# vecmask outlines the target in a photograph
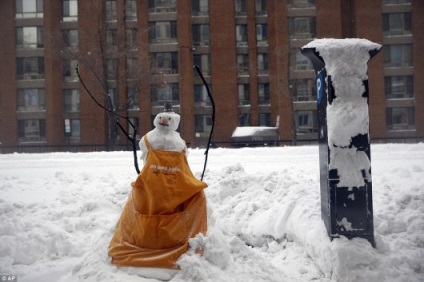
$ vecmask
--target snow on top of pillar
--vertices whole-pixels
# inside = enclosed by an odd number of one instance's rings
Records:
[[[360,170],[368,171],[370,167],[370,161],[364,152],[358,151],[354,148],[348,149],[353,138],[359,134],[368,134],[369,130],[369,115],[367,98],[362,96],[366,89],[362,81],[367,80],[367,63],[370,58],[370,51],[379,50],[381,45],[370,41],[366,39],[316,39],[302,48],[315,48],[325,63],[326,74],[331,77],[336,97],[331,104],[327,104],[327,118],[328,138],[330,153],[330,169],[337,168],[340,178],[339,187],[359,187],[364,185],[364,181]],[[367,178],[371,177],[367,174]]]
[[[367,63],[370,58],[369,52],[375,50],[380,50],[381,45],[370,41],[366,39],[348,38],[350,39],[339,39],[326,38],[322,39],[316,39],[301,48],[315,48],[324,61],[327,74],[332,76],[333,80],[337,80],[337,76],[354,76],[363,80],[367,80]]]

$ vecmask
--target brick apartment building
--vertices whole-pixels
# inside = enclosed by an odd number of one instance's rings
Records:
[[[60,150],[96,145],[96,149],[107,149],[107,144],[123,145],[129,143],[121,132],[117,135],[113,119],[95,104],[79,81],[75,67],[79,66],[80,73],[91,94],[102,104],[121,115],[129,117],[141,136],[152,128],[152,118],[163,109],[164,102],[172,101],[175,111],[181,115],[180,134],[192,147],[205,145],[211,126],[211,105],[201,79],[193,70],[193,64],[199,65],[212,91],[216,106],[216,121],[213,141],[227,146],[236,127],[247,126],[275,126],[279,116],[279,139],[291,143],[317,139],[317,125],[315,75],[310,61],[300,54],[300,48],[315,38],[365,38],[383,45],[383,50],[368,63],[370,98],[370,135],[373,140],[422,140],[424,136],[424,60],[420,50],[424,50],[424,1],[417,0],[174,0],[1,0],[0,5],[0,138],[2,152],[21,150],[33,145],[42,146],[48,150]],[[125,120],[120,122],[132,133]]]

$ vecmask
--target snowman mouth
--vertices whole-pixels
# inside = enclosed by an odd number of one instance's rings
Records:
[[[160,125],[165,126],[170,126],[167,124],[163,123],[159,123]]]

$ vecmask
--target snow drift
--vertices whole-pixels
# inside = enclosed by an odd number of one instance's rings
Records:
[[[208,199],[209,229],[207,236],[198,236],[190,241],[193,248],[200,245],[205,247],[204,255],[200,256],[190,251],[179,259],[181,269],[170,281],[424,281],[424,143],[405,145],[372,145],[373,192],[375,233],[377,248],[373,248],[366,240],[341,238],[330,241],[320,217],[318,150],[316,146],[230,149],[211,149],[205,179],[209,186],[205,191]],[[107,253],[107,247],[135,176],[132,167],[131,152],[112,152],[108,153],[82,153],[20,154],[0,155],[0,274],[17,274],[19,281],[151,281],[140,277],[135,269],[120,269],[111,265]],[[203,150],[190,150],[189,162],[192,169],[198,176],[203,164]]]

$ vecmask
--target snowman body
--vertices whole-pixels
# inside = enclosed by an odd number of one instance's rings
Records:
[[[164,112],[157,114],[155,118],[153,123],[155,128],[147,133],[146,136],[150,145],[153,150],[170,151],[175,151],[179,152],[186,151],[186,145],[185,141],[181,138],[179,133],[176,131],[179,125],[180,119],[180,115],[170,111],[168,112]],[[141,158],[145,164],[148,150],[143,137],[139,142],[139,146],[142,152]]]

